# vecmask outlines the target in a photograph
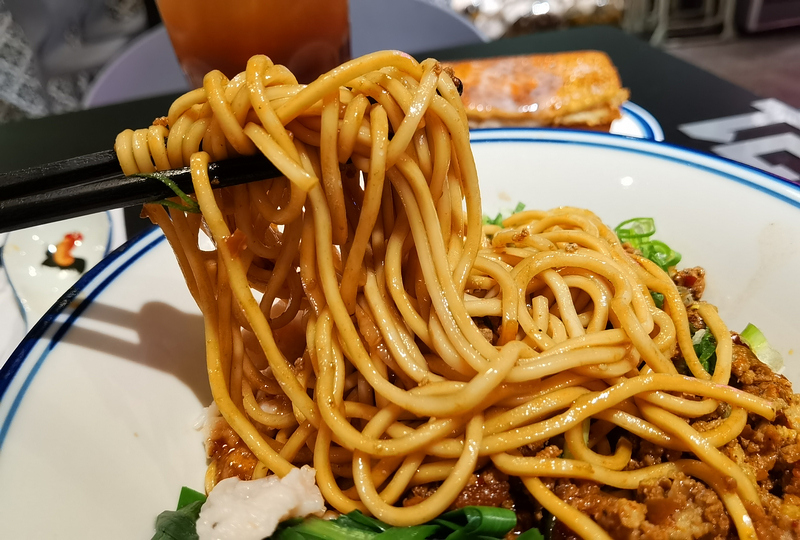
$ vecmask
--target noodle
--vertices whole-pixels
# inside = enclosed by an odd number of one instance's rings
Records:
[[[583,538],[601,538],[600,526],[558,498],[539,478],[582,478],[622,489],[634,489],[644,480],[683,473],[700,478],[719,494],[741,535],[753,534],[746,508],[761,505],[753,480],[717,449],[743,432],[748,413],[774,419],[775,405],[729,386],[732,348],[727,329],[714,308],[703,304],[698,311],[717,340],[715,370],[706,374],[693,349],[686,309],[672,280],[655,264],[625,250],[612,231],[590,212],[573,208],[519,212],[497,226],[482,226],[480,196],[463,107],[452,79],[434,59],[418,63],[400,52],[379,52],[344,64],[307,86],[298,85],[290,72],[261,55],[251,58],[246,71],[229,80],[217,71],[206,75],[203,87],[176,99],[167,118],[146,129],[120,133],[115,148],[126,175],[189,165],[203,218],[150,204],[145,211],[169,239],[191,292],[204,315],[209,383],[222,417],[258,462],[245,476],[284,475],[297,465],[314,464],[320,488],[330,506],[344,513],[358,508],[394,525],[415,525],[441,514],[452,504],[472,473],[491,460],[501,471],[520,477],[534,498]],[[207,169],[209,161],[262,152],[286,177],[215,190]],[[630,436],[695,454],[696,459],[624,471],[631,457]],[[701,434],[685,421],[714,411],[720,401],[733,405],[733,414],[720,425]],[[568,456],[520,456],[521,447],[563,436]],[[397,503],[408,489],[431,481],[442,482],[433,495],[408,508]],[[208,489],[225,476],[225,456],[214,455],[207,476]],[[693,377],[679,375],[671,358],[682,355]],[[199,247],[198,234],[209,234],[215,246],[211,251]],[[607,435],[612,429],[624,431],[613,449]],[[664,309],[655,306],[649,291],[664,294]]]

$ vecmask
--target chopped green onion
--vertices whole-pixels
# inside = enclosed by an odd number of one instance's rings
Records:
[[[681,255],[670,248],[669,246],[662,242],[657,240],[651,240],[643,245],[642,251],[645,256],[657,264],[666,271],[669,268],[675,266],[681,259]]]
[[[493,218],[487,215],[483,215],[482,221],[483,225],[494,225],[502,227],[502,224],[505,219],[516,213],[523,211],[525,208],[525,203],[519,202],[511,213],[500,212]]]
[[[741,339],[751,350],[759,360],[776,372],[783,368],[784,364],[781,354],[769,344],[763,333],[754,324],[748,324],[740,334]]]
[[[157,201],[155,203],[189,213],[201,213],[198,203],[179,188],[175,182],[166,176],[158,174],[150,174],[140,173],[132,175],[138,177],[157,180],[161,182],[174,192],[177,197],[184,201],[185,206],[166,199]]]
[[[655,304],[658,309],[662,309],[664,304],[664,300],[665,298],[663,294],[655,291],[650,291],[650,294]]]
[[[515,540],[545,540],[544,536],[537,528],[532,528],[517,536]]]
[[[654,262],[665,271],[679,263],[681,259],[681,254],[673,250],[665,243],[651,238],[657,232],[653,218],[633,218],[623,222],[614,229],[620,241],[629,244],[640,251],[644,257]]]
[[[620,240],[634,238],[648,238],[653,235],[656,231],[654,220],[653,218],[634,218],[621,222],[615,230],[615,231]]]
[[[483,215],[482,222],[485,225],[491,225],[502,226],[503,216],[501,213],[498,213],[495,218],[491,218],[487,215]]]
[[[694,350],[703,368],[709,373],[713,373],[716,362],[716,341],[712,333],[705,329],[700,329],[692,337]]]

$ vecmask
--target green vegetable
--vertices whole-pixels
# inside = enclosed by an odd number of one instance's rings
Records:
[[[654,291],[650,291],[650,294],[655,304],[658,309],[662,309],[664,304],[664,295],[661,293]]]
[[[487,215],[483,215],[482,223],[485,225],[491,225],[502,226],[502,222],[509,216],[522,211],[525,209],[525,203],[519,202],[513,211],[509,214],[505,214],[502,212],[499,213],[493,218]]]
[[[696,331],[692,338],[694,350],[703,368],[709,373],[713,373],[716,362],[716,341],[712,333],[705,329]]]
[[[164,511],[156,518],[156,531],[151,540],[198,540],[198,536],[196,530],[196,524],[203,501],[195,501],[175,511]]]
[[[184,486],[181,490],[176,511],[164,511],[156,518],[156,531],[151,540],[198,540],[196,529],[196,523],[199,517],[200,510],[206,499],[206,495]]]
[[[739,334],[742,340],[751,350],[756,355],[759,360],[776,372],[783,368],[784,363],[781,354],[769,344],[765,336],[757,327],[752,324],[748,324],[744,330]]]
[[[271,536],[270,540],[471,540],[488,540],[504,538],[516,525],[516,516],[513,511],[501,508],[485,507],[468,507],[455,511],[449,512],[430,522],[421,525],[409,527],[394,527],[356,511],[328,521],[317,518],[308,518],[300,522],[289,522],[282,524],[276,532]],[[533,532],[527,532],[522,536],[523,540],[543,540],[539,530]]]
[[[269,539],[274,540],[372,540],[381,532],[366,527],[353,520],[346,520],[340,521],[341,517],[335,520],[323,520],[312,516],[297,523],[283,523]]]
[[[425,540],[430,538],[439,528],[435,525],[420,525],[418,526],[394,528],[388,529],[374,537],[377,540]],[[485,538],[483,537],[475,537],[478,538]]]
[[[648,239],[650,237],[655,234],[656,230],[653,218],[632,218],[621,223],[615,228],[615,232],[620,239],[620,240],[627,241],[628,238]],[[623,240],[623,236],[627,239]]]
[[[615,232],[621,242],[629,244],[640,251],[642,255],[655,263],[665,271],[679,263],[681,259],[681,255],[662,242],[652,238],[656,231],[653,218],[633,218],[623,222],[615,228]]]
[[[487,215],[483,215],[482,222],[483,225],[493,225],[502,226],[503,217],[502,213],[498,213],[495,218],[492,218]]]
[[[132,175],[138,177],[157,180],[163,183],[174,192],[177,197],[184,201],[185,205],[178,204],[172,201],[165,199],[155,202],[162,205],[189,213],[200,213],[200,208],[197,202],[180,189],[175,182],[166,176],[158,174],[150,174],[140,173]]]
[[[355,511],[348,514],[340,516],[337,521],[352,528],[362,528],[377,532],[381,532],[391,528],[391,526],[375,518],[363,514],[359,511]]]
[[[447,536],[447,540],[455,540],[475,538],[504,538],[506,534],[512,530],[516,524],[516,516],[513,511],[501,508],[471,506],[444,514],[434,522],[446,528],[452,528],[453,532]]]
[[[177,509],[179,510],[187,506],[192,503],[199,501],[199,502],[204,503],[207,499],[206,495],[202,493],[187,487],[183,486],[180,493],[179,498]]]
[[[532,528],[516,537],[516,540],[545,540],[544,536],[538,529]]]
[[[689,370],[688,366],[683,358],[678,358],[673,362],[679,374],[687,376],[693,376],[691,370]]]
[[[379,520],[355,511],[332,520],[325,520],[315,517],[293,519],[283,522],[268,540],[492,540],[501,539],[516,526],[516,516],[513,511],[502,508],[472,506],[447,513],[425,524],[408,527],[393,527]],[[156,532],[151,540],[198,540],[196,525],[200,510],[206,499],[202,493],[184,487],[181,491],[177,510],[161,512],[156,521]],[[538,530],[534,529],[519,536],[523,540],[544,540]]]
[[[554,515],[547,511],[548,510],[543,510],[543,517],[540,523],[542,533],[540,533],[546,540],[550,540],[554,537],[553,533],[555,529],[557,521]]]

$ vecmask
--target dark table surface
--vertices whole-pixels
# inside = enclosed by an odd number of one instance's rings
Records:
[[[714,143],[692,139],[679,130],[679,126],[687,123],[754,112],[751,104],[759,98],[743,89],[661,51],[636,38],[610,27],[588,27],[532,35],[433,52],[429,56],[445,60],[590,49],[605,51],[617,67],[624,85],[631,90],[631,101],[649,110],[662,125],[667,142],[708,151]],[[146,127],[156,117],[164,115],[175,97],[171,95],[44,118],[0,125],[0,172],[12,170],[111,148],[117,133],[126,128]],[[136,209],[127,212],[128,235],[133,235],[148,224],[138,218]]]

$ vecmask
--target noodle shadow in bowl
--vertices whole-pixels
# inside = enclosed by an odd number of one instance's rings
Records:
[[[205,357],[202,315],[188,313],[162,302],[149,302],[144,304],[138,312],[95,301],[63,338],[65,342],[112,356],[116,360],[128,361],[170,374],[190,389],[202,404],[210,403],[212,398],[205,370]],[[171,328],[170,332],[165,333],[163,328]]]

